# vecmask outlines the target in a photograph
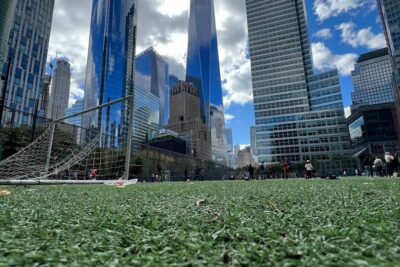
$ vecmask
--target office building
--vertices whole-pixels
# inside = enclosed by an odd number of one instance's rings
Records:
[[[71,69],[70,65],[68,61],[59,58],[56,62],[56,66],[53,73],[53,77],[51,85],[51,90],[49,102],[46,117],[53,120],[65,117],[64,111],[68,108],[69,100],[70,89],[71,77]]]
[[[377,104],[394,102],[394,97],[392,88],[393,82],[392,84],[393,66],[387,48],[384,48],[361,55],[358,60],[355,69],[352,73],[352,77],[354,92],[352,92],[352,100],[354,105],[363,104]]]
[[[257,151],[256,133],[256,129],[258,129],[254,126],[251,126],[250,129],[250,139],[252,151],[254,155],[257,155],[258,154]]]
[[[234,156],[233,152],[234,148],[233,143],[233,132],[232,128],[225,128],[225,135],[227,147],[228,165],[228,167],[233,167],[234,165],[233,156]]]
[[[170,84],[169,68],[168,64],[165,59],[156,52],[152,46],[136,56],[135,64],[136,70],[135,76],[141,83],[141,87],[146,90],[150,92],[154,95],[159,99],[159,122],[160,128],[168,123],[169,107],[169,82]]]
[[[134,109],[132,145],[133,145],[133,153],[139,152],[143,144],[148,141],[148,136],[154,132],[158,133],[161,129],[160,120],[161,122],[160,109],[160,104],[159,91],[155,89],[151,90],[151,83],[152,77],[147,75],[143,75],[136,69],[134,92]],[[146,61],[140,54],[136,60],[140,62]],[[141,54],[145,57],[148,57],[144,54]],[[150,65],[148,69],[151,69]]]
[[[83,99],[79,99],[75,101],[75,102],[72,106],[66,109],[65,109],[64,113],[66,117],[67,116],[75,114],[83,111],[84,106],[84,102]],[[82,116],[77,116],[65,120],[65,123],[77,126],[82,126]]]
[[[253,156],[250,145],[245,147],[245,148],[239,150],[237,154],[237,168],[244,168],[250,166],[248,165],[252,165],[254,168],[256,165],[256,163]]]
[[[93,0],[92,5],[92,10],[88,56],[86,74],[86,85],[84,99],[84,110],[89,109],[98,105],[106,104],[108,102],[122,98],[133,94],[134,84],[134,80],[136,37],[136,20],[137,16],[135,0],[107,1],[97,0]],[[101,132],[101,145],[105,147],[113,147],[122,145],[119,141],[125,139],[128,122],[128,110],[126,104],[121,103],[103,109],[86,114],[83,118],[83,126],[86,128],[94,128]]]
[[[11,60],[10,74],[8,78],[8,85],[5,92],[5,107],[3,110],[2,122],[6,125],[12,125],[16,126],[32,124],[35,110],[36,102],[42,100],[43,80],[47,57],[49,40],[52,22],[54,4],[54,0],[47,0],[29,1],[17,0],[13,19],[13,23],[8,40],[8,56]],[[39,110],[39,116],[44,116],[44,109]],[[42,107],[41,102],[38,107]]]
[[[227,146],[232,152],[233,150],[233,132],[232,128],[225,128],[225,134]]]
[[[222,108],[211,104],[210,107],[211,134],[212,154],[212,160],[217,163],[222,165],[229,166],[229,157],[228,153],[229,149],[227,145],[225,131],[225,123],[224,112]]]
[[[170,116],[167,128],[177,133],[182,136],[189,136],[187,143],[187,145],[191,147],[191,153],[193,157],[205,160],[211,160],[211,134],[209,128],[202,120],[200,110],[200,99],[197,88],[193,84],[185,82],[180,82],[171,90],[170,103]]]
[[[259,162],[274,163],[279,163],[286,160],[293,162],[303,162],[309,159],[315,161],[327,161],[337,157],[342,158],[346,155],[350,155],[350,148],[349,135],[345,118],[338,72],[334,70],[324,73],[314,74],[307,30],[305,6],[304,0],[246,0],[251,65],[256,125],[256,147]]]
[[[0,70],[2,70],[2,67],[3,63],[7,61],[8,44],[9,36],[10,31],[13,24],[13,19],[15,11],[15,6],[17,1],[13,0],[2,0],[0,4]]]
[[[175,75],[171,74],[170,76],[169,74],[169,91],[171,91],[179,81],[179,78]]]
[[[384,104],[366,105],[360,106],[352,111],[351,115],[348,119],[349,130],[353,149],[353,157],[361,162],[367,156],[372,158],[373,157],[378,156],[382,158],[385,152],[395,153],[400,147],[399,139],[397,137],[394,121],[396,115],[396,111],[394,103],[382,103]]]
[[[45,74],[43,80],[43,88],[41,102],[40,100],[41,105],[40,109],[44,111],[44,114],[48,114],[48,111],[50,94],[51,76],[47,74]]]
[[[218,160],[222,151],[216,150],[221,144],[225,142],[225,122],[223,122],[223,126],[213,130],[211,119],[211,106],[216,107],[219,113],[223,112],[222,88],[221,84],[217,35],[215,21],[214,4],[214,0],[190,0],[190,14],[189,18],[188,43],[186,81],[193,83],[198,90],[200,101],[201,116],[204,123],[213,131],[220,131],[213,136],[218,139],[212,138],[213,148],[213,158]],[[219,125],[219,123],[213,125]]]
[[[393,83],[392,87],[396,105],[396,117],[395,119],[398,136],[400,139],[400,4],[395,0],[377,0],[382,24],[385,35],[390,56],[392,57],[392,62],[394,71],[393,74]]]

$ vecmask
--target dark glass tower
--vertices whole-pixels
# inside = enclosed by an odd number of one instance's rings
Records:
[[[203,122],[210,125],[210,104],[218,107],[223,111],[222,92],[219,61],[217,36],[216,32],[214,8],[213,0],[191,0],[189,24],[189,34],[187,60],[187,67],[186,80],[193,83],[199,91],[201,115]]]
[[[134,63],[136,36],[136,0],[94,0],[92,6],[92,11],[90,37],[86,78],[86,85],[84,101],[84,109],[86,109],[118,99],[133,93],[134,75]],[[121,137],[127,123],[126,119],[127,113],[123,103],[102,110],[98,112],[94,112],[83,117],[83,126],[86,128],[97,128],[100,132],[106,134],[102,141],[103,146],[115,146],[118,142],[116,136]]]

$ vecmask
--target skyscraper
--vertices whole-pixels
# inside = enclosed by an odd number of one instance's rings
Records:
[[[44,115],[48,113],[49,103],[50,91],[51,80],[51,76],[47,74],[45,74],[43,80],[43,89],[40,104],[41,102],[41,106],[40,109],[44,111]]]
[[[58,119],[64,117],[65,113],[64,112],[68,107],[70,88],[71,72],[70,65],[67,61],[62,59],[58,59],[56,63],[56,67],[53,74],[53,78],[51,86],[51,90],[49,104],[46,117],[52,119]]]
[[[225,135],[227,146],[228,165],[228,167],[232,167],[234,166],[233,155],[233,150],[234,146],[233,145],[233,135],[232,128],[225,128]]]
[[[42,92],[43,80],[45,69],[54,5],[54,0],[47,0],[29,1],[17,0],[13,21],[13,25],[8,40],[8,55],[11,59],[11,65],[10,74],[8,78],[8,85],[6,89],[5,106],[3,116],[3,124],[11,124],[18,126],[22,124],[27,125],[31,125],[33,120],[33,115],[36,101],[40,101]],[[38,114],[43,115],[44,110],[40,110]]]
[[[352,78],[354,87],[354,91],[352,94],[352,100],[354,105],[363,104],[370,104],[368,105],[394,102],[394,96],[392,88],[393,65],[392,64],[391,58],[388,53],[388,49],[384,48],[361,55],[358,60],[355,69],[352,73]]]
[[[275,163],[287,160],[294,162],[301,162],[309,159],[317,161],[328,161],[333,158],[349,155],[350,151],[349,135],[344,114],[341,91],[337,70],[314,75],[307,31],[305,7],[304,0],[246,0],[248,26],[256,125],[256,139],[259,162]]]
[[[182,136],[187,136],[187,144],[191,147],[193,157],[205,160],[210,160],[211,156],[211,135],[207,125],[203,123],[200,113],[200,100],[197,89],[193,84],[185,82],[180,82],[171,90],[170,101],[170,111],[171,111],[168,125],[168,129],[178,133]]]
[[[169,107],[169,68],[168,64],[165,59],[158,54],[152,46],[144,51],[140,54],[136,56],[136,60],[135,64],[136,70],[136,77],[138,77],[138,82],[141,82],[140,86],[144,89],[150,92],[154,95],[159,99],[159,122],[160,128],[168,123]]]
[[[215,22],[214,5],[213,0],[191,0],[190,5],[189,30],[186,77],[187,81],[193,83],[199,92],[200,102],[200,112],[203,122],[211,127],[211,131],[222,131],[214,134],[220,140],[213,139],[213,153],[215,159],[221,151],[215,151],[214,148],[218,147],[221,143],[226,143],[225,138],[224,121],[222,126],[217,129],[212,128],[210,116],[210,109],[211,105],[215,107],[223,114],[223,104],[219,60],[217,35]]]
[[[16,1],[14,0],[2,0],[0,4],[0,70],[1,72],[3,62],[7,61],[6,60],[8,48],[7,45],[9,37],[9,35],[12,25],[15,9]]]
[[[393,83],[392,87],[395,99],[397,117],[396,122],[396,126],[399,140],[400,138],[400,37],[400,6],[397,0],[377,0],[381,18],[382,24],[386,39],[387,44],[389,51],[390,56],[391,54],[394,72],[393,73]]]
[[[175,75],[171,74],[169,77],[169,91],[171,91],[179,81],[179,78]]]
[[[136,42],[136,0],[93,0],[88,57],[86,75],[86,84],[84,100],[84,110],[133,94],[134,76],[134,62]],[[101,141],[103,146],[113,146],[117,145],[117,137],[121,137],[127,126],[127,109],[123,103],[102,110],[93,112],[83,117],[83,126],[86,128],[93,127],[99,129],[105,136]]]

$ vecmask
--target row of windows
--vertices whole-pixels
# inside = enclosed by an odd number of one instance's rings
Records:
[[[274,102],[266,104],[259,104],[255,105],[255,111],[270,109],[274,109],[284,107],[291,107],[301,105],[307,105],[307,100],[303,99],[297,99],[293,100],[277,102]]]
[[[301,98],[306,98],[307,96],[307,92],[305,91],[296,91],[298,92],[294,92],[282,94],[272,94],[267,96],[259,97],[254,98],[254,103],[257,104],[267,102],[272,102],[286,99]]]
[[[307,90],[306,85],[305,83],[295,83],[297,84],[285,85],[279,86],[271,88],[265,89],[258,89],[253,83],[253,88],[255,88],[253,94],[255,98],[258,96],[270,95],[279,94],[277,93],[291,92],[298,91],[302,90],[303,92]]]
[[[256,119],[258,117],[267,117],[280,115],[289,114],[299,113],[307,111],[308,110],[304,107],[293,107],[289,108],[276,110],[271,110],[255,112]]]

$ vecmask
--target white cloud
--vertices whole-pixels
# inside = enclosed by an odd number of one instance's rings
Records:
[[[331,17],[335,17],[343,13],[349,12],[353,10],[357,9],[365,5],[374,5],[374,0],[315,0],[314,5],[314,12],[317,16],[320,21],[323,21]]]
[[[236,116],[227,113],[223,114],[225,115],[225,121],[230,121],[234,119],[235,117]]]
[[[358,57],[358,54],[349,53],[340,55],[331,53],[333,52],[327,48],[323,42],[319,42],[315,43],[312,43],[311,46],[313,58],[314,65],[317,70],[323,71],[332,69],[336,68],[341,75],[350,75],[352,70],[354,70],[354,65]]]
[[[361,29],[357,31],[356,26],[353,22],[346,22],[348,23],[343,23],[337,26],[336,28],[341,31],[341,37],[343,42],[348,44],[355,48],[362,46],[364,46],[370,49],[377,49],[381,48],[386,47],[386,42],[383,33],[379,33],[377,34],[373,33],[371,27]]]
[[[350,107],[346,107],[344,108],[345,116],[346,118],[350,117],[351,113],[351,108]]]
[[[318,37],[327,40],[325,39],[330,39],[332,36],[331,30],[329,28],[325,28],[320,30],[314,35]]]

